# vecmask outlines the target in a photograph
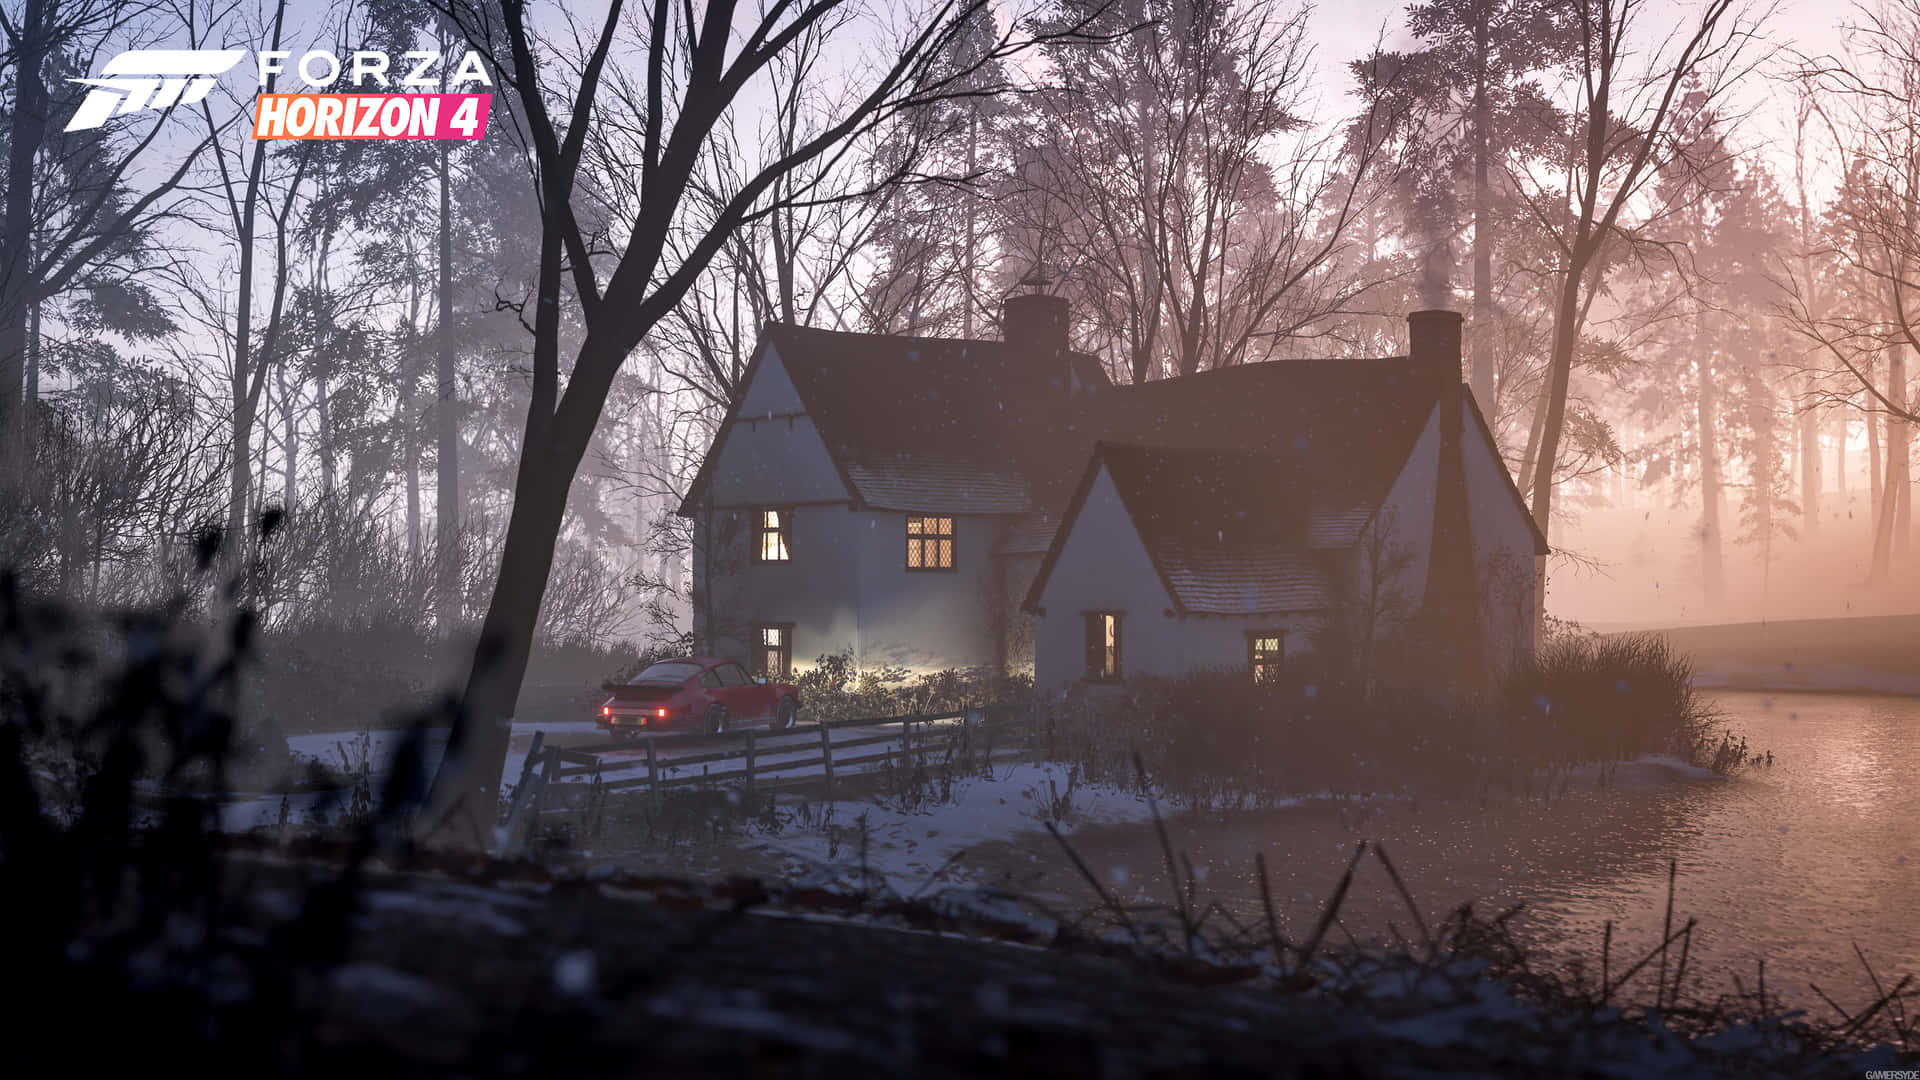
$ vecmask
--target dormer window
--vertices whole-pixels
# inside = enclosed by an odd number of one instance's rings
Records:
[[[906,570],[951,570],[955,568],[955,537],[954,518],[950,516],[908,515],[906,519]]]
[[[757,529],[758,543],[756,551],[756,562],[785,562],[791,559],[791,511],[783,509],[764,509],[757,512]]]

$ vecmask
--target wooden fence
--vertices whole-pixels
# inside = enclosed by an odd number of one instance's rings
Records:
[[[836,773],[861,771],[861,767],[912,758],[935,749],[936,740],[984,734],[990,755],[992,732],[1003,731],[1031,714],[1031,709],[996,707],[929,714],[835,720],[816,725],[817,744],[798,739],[807,729],[787,732],[742,731],[740,744],[701,753],[662,759],[660,749],[684,738],[646,733],[637,744],[619,744],[577,749],[543,746],[543,733],[536,732],[514,792],[500,844],[503,855],[522,852],[540,814],[571,808],[543,808],[550,784],[591,777],[587,798],[591,816],[606,794],[645,788],[652,811],[658,813],[663,792],[676,788],[735,783],[762,793],[783,783],[822,782],[830,796]],[[858,728],[876,731],[849,739],[833,739],[833,732]],[[645,756],[623,756],[640,750]]]

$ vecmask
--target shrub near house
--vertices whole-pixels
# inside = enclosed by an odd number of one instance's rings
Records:
[[[1260,682],[1237,670],[1134,679],[1118,694],[1094,697],[1062,711],[1055,752],[1078,763],[1089,779],[1132,783],[1135,751],[1156,787],[1183,805],[1199,807],[1255,806],[1312,792],[1355,794],[1409,791],[1438,795],[1481,793],[1490,786],[1523,791],[1535,772],[1665,753],[1721,770],[1741,763],[1723,752],[1727,734],[1692,690],[1690,666],[1655,636],[1620,639],[1568,639],[1551,644],[1538,661],[1514,669],[1497,692],[1477,698],[1455,698],[1425,686],[1366,679],[1315,660],[1298,662]]]

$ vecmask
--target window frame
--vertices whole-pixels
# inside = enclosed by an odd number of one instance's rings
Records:
[[[1270,678],[1276,678],[1285,671],[1286,631],[1279,628],[1249,630],[1246,632],[1248,673],[1251,681],[1258,685],[1264,683],[1259,670],[1264,655],[1266,664],[1273,669]],[[1257,643],[1270,638],[1276,643],[1270,655],[1259,649]]]
[[[952,572],[958,569],[957,516],[949,514],[905,514],[903,522],[903,534],[904,538],[903,565],[908,572],[926,572],[937,573]],[[921,558],[925,560],[928,541],[946,541],[946,565],[914,565],[915,541],[920,543]],[[927,523],[944,523],[945,531],[926,531]],[[921,531],[917,533],[913,531],[916,523],[920,523]]]
[[[759,564],[785,565],[793,563],[793,544],[792,537],[793,509],[789,507],[763,507],[755,510],[754,544],[754,563]],[[771,558],[767,556],[767,542],[770,535],[778,538],[782,558]],[[777,525],[771,528],[766,524],[768,515],[777,515]]]
[[[1084,669],[1082,677],[1085,682],[1107,684],[1123,682],[1125,678],[1124,655],[1124,621],[1125,611],[1116,609],[1097,609],[1083,612],[1084,641]],[[1107,643],[1107,620],[1111,620],[1111,644]],[[1095,660],[1096,649],[1100,653],[1097,666]]]
[[[794,635],[795,623],[759,622],[751,627],[753,641],[749,655],[751,662],[748,666],[750,675],[783,680],[792,678]],[[781,659],[782,670],[776,672],[767,668],[766,662],[769,650],[777,649]],[[765,633],[770,630],[779,632],[783,638],[779,647],[765,643]]]

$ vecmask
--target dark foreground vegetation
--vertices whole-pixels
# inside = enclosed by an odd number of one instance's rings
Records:
[[[1847,1075],[1911,1062],[1915,1022],[1908,982],[1826,1019],[1785,1012],[1761,981],[1741,995],[1698,1001],[1689,992],[1690,922],[1660,943],[1607,943],[1590,966],[1542,971],[1508,931],[1512,914],[1459,913],[1428,927],[1409,897],[1409,931],[1397,945],[1369,948],[1340,938],[1338,910],[1355,872],[1394,873],[1383,852],[1362,868],[1360,850],[1310,933],[1288,938],[1273,921],[1238,922],[1203,897],[1169,848],[1166,905],[1120,905],[1089,873],[1086,909],[1069,913],[967,888],[928,893],[838,892],[745,880],[711,884],[413,850],[406,822],[422,791],[417,740],[404,749],[356,825],[328,830],[277,828],[239,838],[218,835],[208,810],[236,748],[235,680],[251,649],[245,614],[211,642],[165,612],[123,619],[104,654],[84,646],[102,635],[0,590],[0,793],[0,912],[14,928],[8,973],[18,988],[0,1064],[9,1075],[281,1073],[285,1074],[662,1075],[1357,1075]],[[171,781],[163,808],[141,809],[136,790],[156,770]]]

